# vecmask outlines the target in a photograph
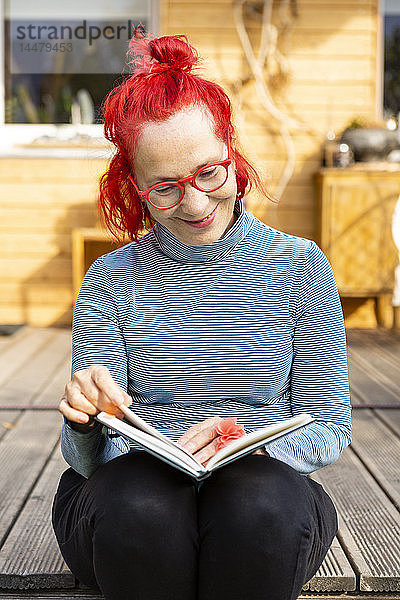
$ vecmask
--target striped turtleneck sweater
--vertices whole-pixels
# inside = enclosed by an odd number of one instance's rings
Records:
[[[85,276],[74,311],[72,373],[95,364],[106,365],[115,381],[133,397],[131,409],[175,442],[192,425],[212,416],[236,416],[247,432],[304,412],[311,414],[316,420],[300,430],[266,445],[267,454],[288,464],[301,473],[308,474],[336,460],[350,441],[350,406],[346,354],[346,341],[341,306],[332,270],[325,256],[314,242],[275,230],[253,216],[241,205],[237,221],[220,240],[204,246],[189,246],[182,243],[159,223],[143,238],[98,258]],[[62,451],[65,459],[76,471],[87,477],[100,465],[131,449],[122,437],[111,437],[98,425],[88,433],[77,433],[65,422],[62,433]]]

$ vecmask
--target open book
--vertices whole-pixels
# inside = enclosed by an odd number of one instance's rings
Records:
[[[306,425],[314,420],[311,416],[305,413],[259,429],[234,440],[221,449],[203,466],[194,456],[166,437],[125,406],[119,407],[125,416],[124,420],[104,412],[100,412],[96,418],[99,422],[142,447],[146,451],[200,481],[210,475],[213,471],[226,465],[248,454],[252,453],[266,444],[295,430]]]

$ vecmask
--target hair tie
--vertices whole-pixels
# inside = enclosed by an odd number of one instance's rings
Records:
[[[152,61],[150,65],[149,72],[149,74],[152,74],[157,75],[166,71],[170,69],[172,67],[166,63],[160,63],[156,61]]]
[[[178,63],[172,64],[163,62],[159,62],[155,60],[152,60],[148,71],[148,75],[158,75],[163,73],[167,71],[188,71],[190,67],[182,66]]]

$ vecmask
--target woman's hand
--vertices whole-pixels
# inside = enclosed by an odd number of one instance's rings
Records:
[[[219,435],[216,431],[217,424],[223,419],[220,417],[211,417],[191,427],[177,442],[180,446],[190,453],[204,466],[217,452],[217,443]],[[252,454],[266,454],[264,450],[258,449]]]
[[[130,397],[113,379],[107,367],[100,365],[93,365],[86,369],[78,371],[74,374],[71,381],[65,386],[65,390],[59,405],[58,409],[69,421],[80,424],[88,424],[90,419],[102,411],[106,411],[119,417],[123,417],[123,413],[117,408],[122,404],[129,406],[132,401]]]
[[[217,417],[211,417],[189,428],[181,438],[177,442],[180,446],[193,455],[201,464],[205,465],[217,452],[217,442],[218,434],[216,431],[216,427],[223,418],[215,416]]]

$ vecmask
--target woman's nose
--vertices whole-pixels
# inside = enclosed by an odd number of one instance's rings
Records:
[[[186,182],[185,187],[185,192],[182,200],[180,204],[180,209],[187,215],[203,217],[209,205],[209,200],[207,192],[200,191],[193,186],[191,182]]]

